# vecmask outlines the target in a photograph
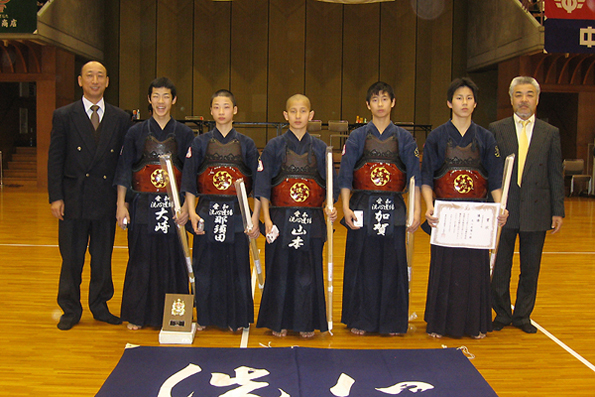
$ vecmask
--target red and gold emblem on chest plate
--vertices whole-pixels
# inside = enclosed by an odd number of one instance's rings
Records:
[[[304,202],[307,200],[310,195],[310,190],[308,186],[304,183],[302,182],[296,182],[290,189],[290,196],[294,201],[299,203]]]
[[[165,171],[161,169],[156,169],[151,175],[151,182],[156,188],[161,189],[166,187],[169,182],[169,177],[166,171]]]

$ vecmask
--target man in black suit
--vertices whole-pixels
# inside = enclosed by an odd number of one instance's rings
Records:
[[[537,333],[537,328],[531,324],[530,316],[535,304],[539,271],[542,251],[547,230],[552,229],[552,233],[557,233],[562,226],[564,214],[564,188],[559,129],[535,117],[540,91],[539,83],[532,77],[519,76],[512,80],[509,91],[514,112],[514,116],[490,124],[489,128],[495,135],[502,156],[505,157],[512,153],[516,155],[510,187],[507,208],[510,213],[507,224],[503,227],[496,260],[493,272],[492,287],[493,307],[496,313],[492,328],[498,332],[505,326],[512,324],[527,333]],[[521,273],[517,293],[514,315],[511,308],[510,285],[512,262],[517,234],[519,236]]]
[[[111,259],[115,234],[116,190],[112,185],[116,167],[124,137],[131,123],[130,118],[125,112],[104,102],[103,94],[109,83],[106,69],[101,63],[92,61],[83,66],[78,81],[83,91],[83,99],[54,111],[48,162],[48,188],[52,214],[59,219],[59,248],[63,260],[59,282],[58,303],[64,312],[58,324],[59,329],[68,330],[79,322],[82,314],[80,295],[81,277],[88,243],[91,260],[91,269],[89,291],[89,307],[95,319],[112,324],[120,324],[121,320],[109,312],[107,304],[114,292],[111,269]]]

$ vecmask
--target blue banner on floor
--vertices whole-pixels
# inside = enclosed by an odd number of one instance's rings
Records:
[[[426,397],[438,396],[443,397],[486,397],[497,396],[491,388],[462,352],[456,349],[386,350],[353,350],[298,348],[264,348],[244,349],[222,348],[156,347],[135,347],[126,349],[121,359],[96,396],[101,397],[137,396],[148,397],[204,397],[219,396],[232,397],[249,396],[272,397],[325,397],[411,395]]]

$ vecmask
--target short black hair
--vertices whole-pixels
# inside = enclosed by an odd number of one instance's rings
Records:
[[[221,89],[217,91],[212,95],[210,103],[210,107],[212,107],[213,101],[216,97],[221,96],[225,97],[230,98],[232,102],[234,107],[237,106],[235,97],[231,91],[226,89]]]
[[[447,101],[451,103],[455,92],[462,87],[468,87],[472,91],[475,102],[477,103],[477,94],[479,90],[477,86],[470,78],[466,77],[457,78],[451,82],[448,88],[447,93]]]
[[[395,99],[395,96],[393,88],[388,84],[382,81],[378,81],[370,86],[367,92],[366,101],[368,104],[370,101],[372,96],[375,95],[379,95],[381,91],[382,92],[386,92],[389,96],[391,100]]]
[[[177,95],[176,88],[174,84],[169,78],[165,77],[160,77],[152,81],[149,87],[148,91],[148,95],[150,98],[153,92],[153,88],[165,88],[170,89],[172,95],[172,99],[177,97]]]

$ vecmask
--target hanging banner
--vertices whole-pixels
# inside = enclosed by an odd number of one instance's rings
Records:
[[[0,33],[33,33],[37,28],[37,0],[0,0]]]
[[[547,18],[560,19],[574,19],[576,20],[595,19],[595,0],[545,0],[545,15]]]
[[[545,50],[550,53],[595,53],[595,20],[578,20],[556,19],[546,19],[544,23],[545,31],[545,38],[544,42]]]

